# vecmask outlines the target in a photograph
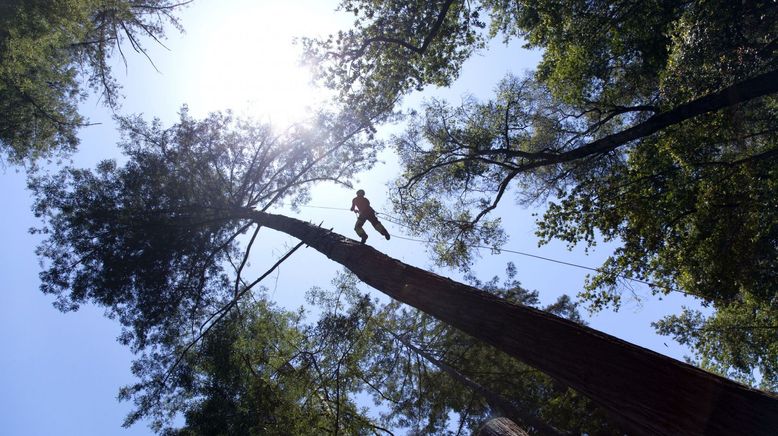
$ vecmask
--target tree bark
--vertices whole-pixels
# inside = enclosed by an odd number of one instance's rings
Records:
[[[406,264],[341,235],[292,218],[245,209],[235,209],[232,217],[253,220],[262,225],[295,237],[350,270],[364,282],[395,299],[410,305],[503,351],[575,389],[618,417],[620,423],[636,434],[689,435],[713,434],[774,435],[778,425],[778,398],[747,387],[598,331],[536,309],[511,303],[472,287]]]
[[[478,432],[478,436],[528,436],[528,434],[516,424],[509,419],[502,417],[496,418],[489,421],[480,428]]]

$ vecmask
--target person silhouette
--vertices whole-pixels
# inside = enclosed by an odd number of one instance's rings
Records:
[[[358,216],[354,229],[361,239],[360,243],[364,244],[368,237],[368,235],[363,228],[364,222],[369,221],[372,225],[372,226],[388,240],[391,238],[388,232],[376,216],[374,209],[370,206],[370,202],[365,196],[365,191],[361,189],[356,192],[357,196],[352,200],[351,211],[354,211]]]

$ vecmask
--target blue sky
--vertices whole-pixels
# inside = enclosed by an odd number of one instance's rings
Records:
[[[118,388],[133,381],[129,368],[132,355],[115,341],[120,329],[116,323],[103,317],[100,308],[84,307],[74,313],[62,314],[51,306],[52,299],[38,291],[39,264],[34,252],[39,239],[26,231],[38,224],[32,215],[24,174],[9,167],[0,175],[4,204],[0,234],[5,249],[0,251],[0,269],[3,279],[0,293],[0,433],[6,435],[143,435],[152,433],[143,423],[126,430],[119,427],[130,406],[116,401]],[[334,14],[335,2],[313,1],[198,1],[183,10],[179,17],[187,32],[180,35],[172,28],[165,43],[169,51],[146,42],[159,73],[140,56],[130,54],[128,71],[117,60],[115,72],[124,87],[125,99],[120,113],[143,113],[147,118],[158,117],[169,126],[182,104],[188,104],[194,117],[231,107],[239,114],[288,123],[307,105],[315,103],[321,94],[308,88],[306,73],[294,66],[300,48],[292,45],[292,37],[324,34],[348,25],[350,19]],[[467,93],[487,99],[499,80],[508,72],[519,74],[537,64],[539,53],[519,50],[517,43],[507,48],[497,40],[488,51],[469,59],[456,86],[446,90],[434,89],[408,98],[405,103],[408,108],[433,95],[457,102]],[[681,359],[685,350],[669,339],[656,336],[648,323],[693,302],[675,294],[660,302],[651,297],[640,304],[629,300],[618,313],[602,312],[588,320],[593,327],[661,353]],[[507,261],[515,262],[524,287],[538,290],[544,303],[552,302],[561,293],[573,295],[581,289],[586,271],[507,253],[492,255],[485,251],[475,270],[480,278],[502,275]],[[288,307],[303,306],[305,291],[315,285],[326,286],[340,267],[309,248],[294,255],[266,283],[277,302]],[[495,213],[501,215],[511,236],[506,248],[595,267],[607,256],[609,246],[601,246],[587,256],[581,250],[569,251],[559,242],[538,248],[531,212],[504,201]],[[101,159],[119,157],[115,145],[117,136],[111,114],[92,97],[81,106],[92,122],[102,123],[82,130],[82,146],[73,161],[79,166],[92,166]],[[386,163],[361,176],[359,184],[378,210],[387,210],[385,187],[397,168],[389,151],[381,157]],[[420,244],[396,238],[386,242],[368,227],[369,243],[390,255],[417,266],[431,268]],[[263,271],[296,240],[263,229],[262,247],[251,260],[252,272]],[[297,217],[321,223],[353,238],[353,213],[305,207]],[[353,191],[328,186],[316,187],[311,205],[349,208]],[[403,236],[403,229],[385,222],[392,235]],[[648,291],[636,284],[637,294],[646,295]],[[446,271],[436,272],[458,278],[457,274]],[[382,129],[385,135],[397,128]]]

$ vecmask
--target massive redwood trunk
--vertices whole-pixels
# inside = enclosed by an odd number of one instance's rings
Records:
[[[253,220],[262,225],[294,236],[350,270],[366,283],[386,294],[488,343],[581,392],[623,420],[635,433],[677,435],[711,434],[734,435],[775,435],[778,428],[778,398],[760,392],[595,330],[535,309],[510,303],[485,292],[403,263],[372,248],[332,232],[292,218],[248,210],[237,210],[233,216]]]

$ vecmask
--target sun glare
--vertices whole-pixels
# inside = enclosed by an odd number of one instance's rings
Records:
[[[269,121],[278,126],[283,127],[302,119],[310,108],[315,108],[326,96],[326,91],[312,86],[310,71],[300,64],[301,46],[293,44],[294,37],[322,35],[332,31],[332,23],[322,22],[321,15],[314,2],[271,1],[267,2],[245,2],[243,7],[233,8],[209,33],[213,35],[203,53],[203,69],[199,73],[198,93],[201,101],[208,106],[208,110],[233,109],[236,113]]]

